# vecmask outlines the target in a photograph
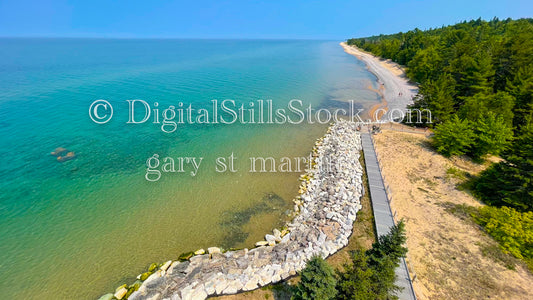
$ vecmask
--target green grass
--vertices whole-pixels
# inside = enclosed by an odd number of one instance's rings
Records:
[[[474,223],[472,216],[477,210],[475,207],[469,206],[465,204],[457,204],[450,202],[442,202],[438,204],[443,207],[445,211],[459,218],[464,221],[468,221]]]
[[[477,208],[463,204],[456,204],[449,202],[443,202],[439,204],[449,213],[456,216],[464,221],[479,225],[487,235],[494,239],[498,243],[478,244],[483,255],[490,258],[496,262],[501,264],[509,269],[514,270],[517,264],[525,263],[528,269],[533,273],[533,259],[524,255],[516,255],[516,249],[510,249],[508,241],[514,237],[520,229],[524,230],[527,226],[519,222],[515,219],[506,219],[500,218],[500,215],[493,213],[488,216],[486,210],[500,210],[500,208],[486,206],[481,208]],[[497,218],[497,227],[494,222],[493,218]],[[483,219],[480,218],[484,214]]]
[[[457,180],[463,181],[467,179],[467,175],[468,173],[459,169],[455,167],[451,167],[446,170],[447,177],[450,178],[459,179]]]

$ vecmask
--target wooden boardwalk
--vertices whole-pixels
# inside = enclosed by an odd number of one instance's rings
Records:
[[[378,236],[386,235],[394,224],[394,218],[390,207],[387,193],[373,144],[371,134],[362,132],[361,136],[365,162],[370,192],[370,196],[374,215],[375,225]],[[402,258],[399,266],[396,270],[397,280],[396,284],[404,289],[398,293],[399,300],[416,300],[416,296],[413,289],[411,280],[404,257]]]

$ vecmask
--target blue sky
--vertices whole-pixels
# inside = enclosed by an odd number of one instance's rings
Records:
[[[401,1],[397,0],[365,1],[297,1],[287,0],[253,1],[208,1],[204,0],[188,1],[154,0],[150,1],[94,0],[90,1],[60,0],[0,0],[0,36],[59,37],[181,38],[283,38],[328,39],[342,40],[346,38],[410,30],[416,27],[423,29],[451,24],[467,19],[490,19],[495,16],[502,18],[512,18],[533,17],[533,1],[499,1],[487,0],[483,1],[455,0],[440,1],[421,0]]]

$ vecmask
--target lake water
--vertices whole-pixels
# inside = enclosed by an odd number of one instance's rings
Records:
[[[0,39],[0,238],[0,293],[4,299],[94,299],[123,283],[129,283],[151,263],[175,259],[180,253],[212,246],[233,247],[250,247],[275,227],[283,223],[297,193],[299,173],[250,173],[249,157],[270,156],[275,158],[307,156],[317,138],[324,134],[325,125],[309,124],[182,124],[173,133],[165,133],[152,119],[143,124],[128,124],[128,99],[143,99],[152,106],[157,102],[162,109],[180,103],[197,107],[210,107],[213,100],[233,99],[237,105],[271,99],[275,108],[286,107],[290,99],[300,99],[304,104],[319,108],[342,107],[347,100],[354,99],[358,106],[368,107],[379,101],[378,95],[366,88],[376,80],[357,59],[347,54],[335,41],[273,40],[132,40],[94,39]],[[204,157],[195,177],[188,172],[163,174],[158,182],[146,181],[146,160],[155,154],[165,157]],[[107,124],[97,125],[89,117],[89,107],[96,99],[106,99],[113,107],[113,117]],[[233,152],[236,172],[215,172],[217,157],[229,157]],[[76,159],[62,162],[50,155],[59,146],[76,153]]]

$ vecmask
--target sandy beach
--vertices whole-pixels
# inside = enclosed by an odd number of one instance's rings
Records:
[[[346,53],[354,56],[365,63],[368,70],[376,76],[379,87],[378,90],[370,88],[382,96],[382,102],[373,106],[367,114],[373,121],[376,110],[382,108],[388,111],[395,109],[405,110],[407,106],[413,102],[412,98],[417,94],[418,90],[417,86],[410,82],[406,76],[405,72],[401,66],[389,60],[384,60],[360,49],[356,47],[347,45],[346,42],[342,42],[341,45]],[[381,113],[378,117],[381,117]]]
[[[382,133],[374,136],[377,151],[385,181],[390,188],[392,200],[391,206],[397,221],[404,218],[406,226],[408,257],[411,276],[416,276],[413,286],[419,299],[533,299],[533,292],[530,288],[533,284],[533,277],[523,263],[507,254],[502,253],[497,243],[472,221],[468,211],[462,211],[463,206],[478,207],[482,205],[468,192],[462,190],[457,186],[466,180],[466,173],[474,175],[487,167],[488,163],[480,165],[464,158],[446,158],[438,154],[428,146],[428,138],[423,134],[398,132],[398,127],[391,131],[388,125],[383,127]]]

